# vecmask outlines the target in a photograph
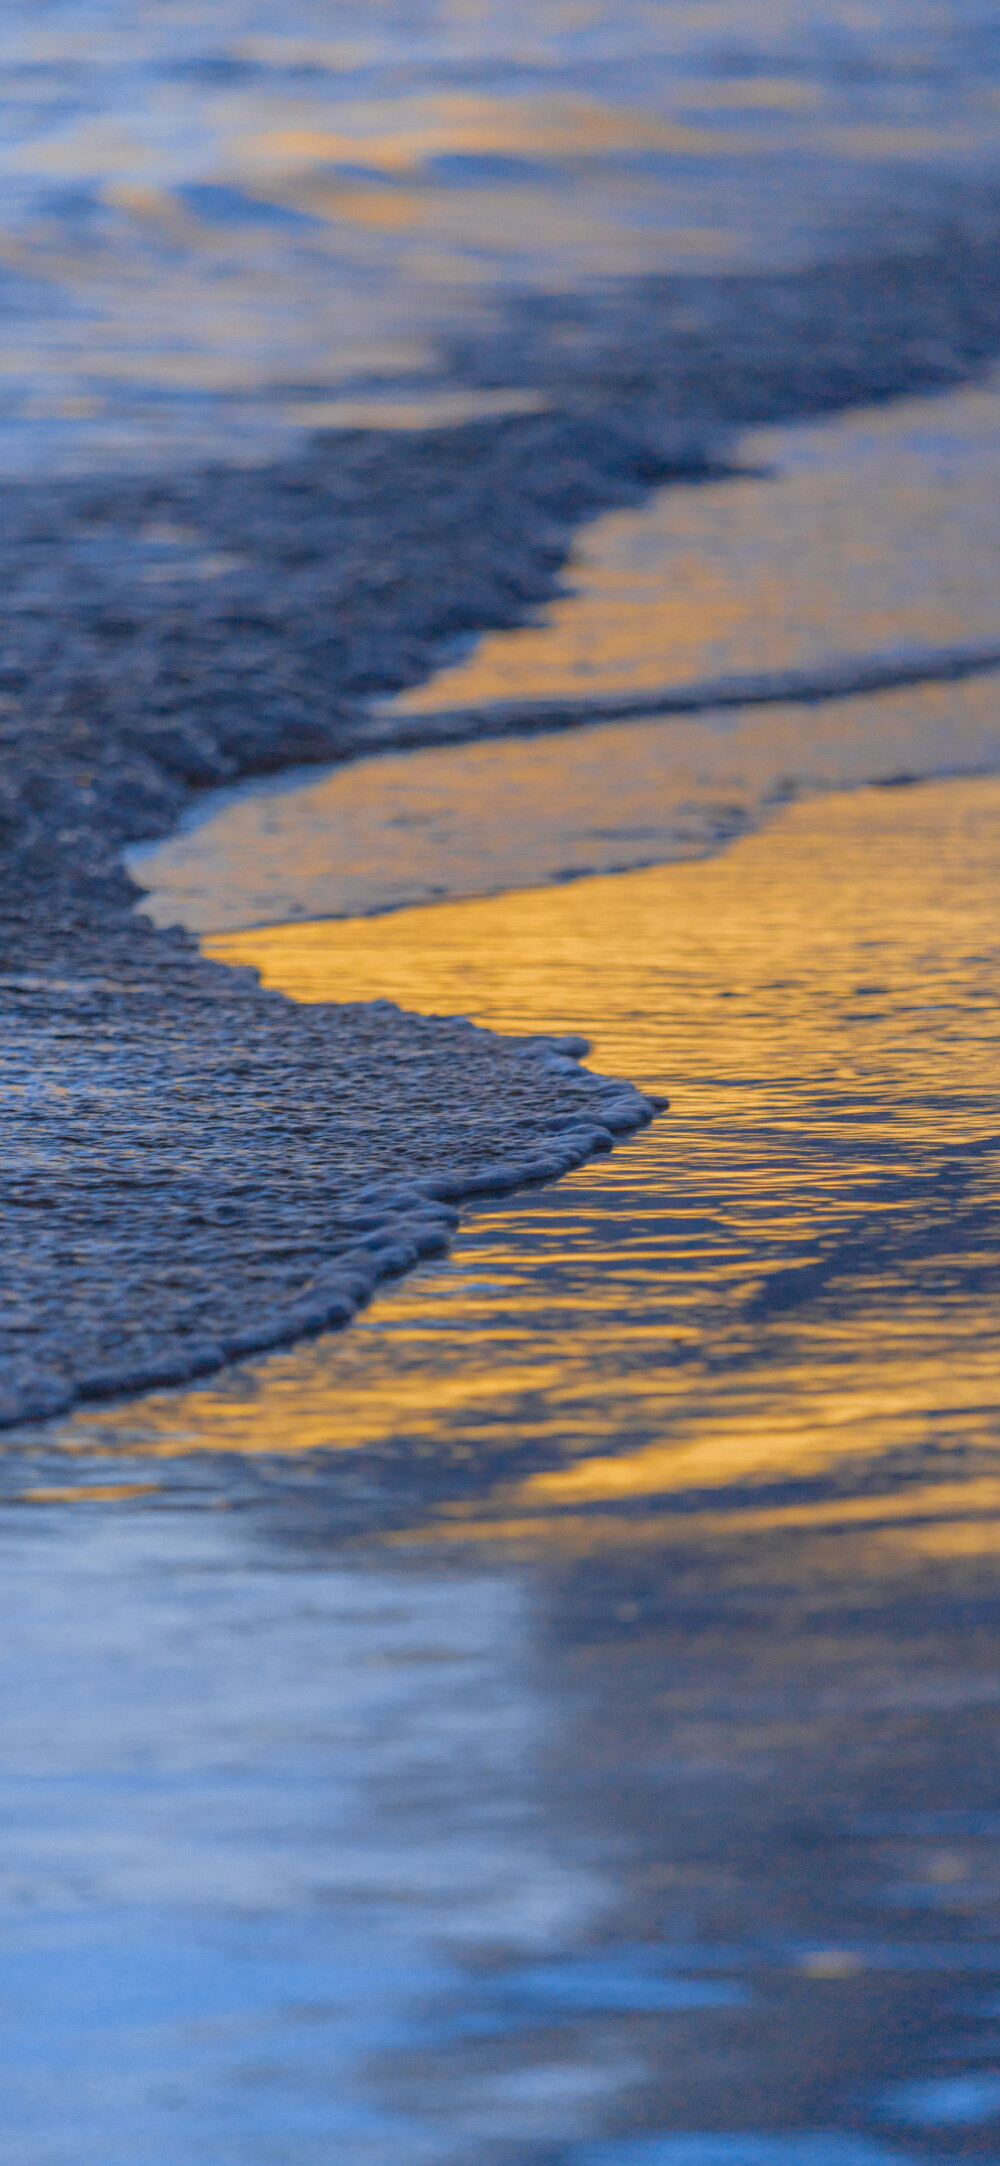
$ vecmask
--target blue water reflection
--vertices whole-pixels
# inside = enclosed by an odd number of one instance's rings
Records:
[[[499,295],[569,289],[623,275],[796,258],[875,198],[883,219],[921,203],[933,212],[942,180],[985,172],[995,160],[998,43],[994,18],[971,0],[936,9],[889,0],[863,13],[839,0],[805,10],[774,0],[751,11],[728,0],[669,6],[626,0],[614,9],[555,0],[423,1],[409,8],[292,0],[279,14],[250,0],[130,6],[122,0],[64,0],[56,7],[8,13],[0,29],[0,279],[6,293],[0,469],[75,468],[182,455],[262,459],[302,434],[301,409],[395,380],[439,381],[442,333],[491,321]]]
[[[255,2085],[269,2128],[292,2081],[310,2102],[331,2079],[327,2123],[353,2166],[346,2104],[374,2115],[356,2141],[387,2160],[540,2166],[662,2155],[761,2160],[908,2160],[960,2128],[964,2156],[994,2160],[993,2093],[1000,1949],[997,1730],[997,831],[1000,784],[985,780],[839,793],[789,808],[758,834],[705,861],[349,922],[277,927],[220,940],[304,999],[381,992],[427,1011],[465,1007],[504,1029],[587,1029],[599,1068],[636,1074],[673,1103],[640,1137],[557,1185],[470,1215],[451,1254],[383,1293],[356,1325],[185,1391],[92,1410],[10,1440],[6,1638],[15,1682],[7,1743],[10,1906],[28,1896],[30,1946],[55,1945],[70,1901],[85,1913],[95,1949],[149,1944],[154,1901],[166,1947],[195,1947],[211,2001],[217,1950],[285,1949],[265,2012],[220,1969],[228,2024],[190,2065],[182,2011],[130,2043],[153,2157],[175,2110],[190,2153],[224,2098],[228,2166],[256,2160]],[[118,2123],[95,2074],[87,2106],[93,2149],[117,2164]],[[103,2072],[119,2059],[132,1973],[122,1964],[123,1991],[90,2055]],[[48,2052],[45,2008],[24,1999],[25,2056]],[[64,2055],[77,2065],[82,2019],[69,2010]],[[39,2127],[31,2093],[18,2092],[23,2128]]]
[[[4,2149],[11,2166],[647,2166],[906,2166],[944,2154],[995,2161],[1000,1902],[997,1862],[997,881],[998,765],[996,679],[687,730],[639,729],[454,762],[445,803],[387,762],[356,769],[323,836],[347,835],[376,766],[369,827],[340,897],[294,910],[404,903],[437,888],[507,887],[649,855],[661,869],[364,922],[222,939],[302,999],[379,994],[521,1030],[583,1029],[601,1066],[641,1076],[674,1101],[668,1120],[568,1184],[473,1217],[451,1257],[385,1295],[356,1327],[214,1380],[9,1437],[0,1521]],[[265,460],[322,428],[536,410],[575,326],[551,318],[547,370],[463,371],[462,352],[497,350],[512,304],[666,272],[796,263],[820,250],[908,248],[995,159],[1000,32],[981,3],[658,0],[286,0],[61,0],[0,23],[1,471]],[[754,448],[786,459],[786,482],[722,480],[621,515],[603,563],[621,609],[555,605],[557,689],[595,689],[824,652],[980,637],[994,629],[995,393],[979,387],[921,413],[813,427]],[[527,626],[463,653],[409,707],[538,692],[546,632]],[[128,558],[165,604],[243,563],[153,505]],[[667,628],[661,606],[685,517],[686,601]],[[964,773],[926,792],[852,787],[917,773]],[[359,893],[359,863],[376,855],[381,888]],[[770,827],[711,858],[767,809]]]

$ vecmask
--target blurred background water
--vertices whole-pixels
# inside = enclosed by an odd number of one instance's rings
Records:
[[[992,168],[1000,113],[1000,30],[985,0],[831,0],[807,8],[780,0],[623,0],[613,9],[593,0],[293,0],[106,0],[43,0],[0,24],[0,260],[2,284],[0,471],[70,470],[206,456],[260,462],[317,426],[380,416],[390,424],[466,410],[448,346],[457,331],[490,324],[511,295],[564,292],[625,275],[795,262],[832,246],[874,247],[940,209],[948,185]]]

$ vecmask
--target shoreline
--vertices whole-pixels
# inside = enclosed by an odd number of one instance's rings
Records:
[[[659,486],[739,475],[731,455],[741,431],[972,384],[1000,354],[1000,288],[996,276],[997,201],[975,187],[958,196],[919,249],[786,273],[629,281],[539,314],[531,355],[517,309],[490,353],[466,356],[469,380],[528,371],[553,397],[552,410],[391,436],[370,429],[317,433],[303,455],[255,469],[220,468],[7,485],[0,562],[7,601],[0,661],[0,738],[5,754],[0,843],[7,893],[127,913],[137,892],[117,866],[121,849],[166,835],[202,789],[296,766],[352,758],[374,742],[412,744],[416,716],[384,721],[371,704],[427,682],[458,639],[522,625],[555,597],[577,528],[602,512],[642,505]]]
[[[365,920],[234,939],[231,955],[307,1005],[372,989],[414,1012],[468,1004],[494,1032],[524,1035],[556,1027],[593,1035],[595,1063],[670,1096],[670,1117],[558,1185],[465,1211],[452,1255],[387,1291],[361,1324],[207,1383],[107,1411],[81,1409],[41,1441],[53,1483],[68,1454],[87,1482],[169,1459],[163,1494],[184,1489],[199,1458],[216,1455],[226,1494],[252,1501],[256,1478],[236,1466],[309,1462],[331,1527],[430,1526],[442,1533],[460,1502],[480,1527],[540,1515],[552,1534],[579,1510],[608,1527],[719,1483],[736,1503],[808,1499],[826,1466],[831,1498],[923,1480],[981,1465],[983,1398],[992,1407],[995,1079],[989,990],[1000,778],[799,802],[774,826],[709,859]],[[921,869],[933,860],[939,880],[928,894]]]
[[[10,1292],[0,1325],[0,1427],[55,1416],[74,1404],[183,1382],[273,1346],[350,1320],[381,1279],[445,1248],[457,1216],[454,1201],[553,1178],[651,1117],[653,1108],[630,1084],[589,1075],[563,1042],[505,1040],[458,1019],[409,1015],[383,1001],[305,1008],[258,987],[253,973],[195,960],[153,981],[7,973],[0,984],[6,1024],[4,1060],[8,1118],[5,1254]]]
[[[592,308],[591,337],[562,368],[559,409],[387,441],[370,432],[317,436],[307,457],[268,468],[11,487],[2,553],[9,610],[0,662],[2,971],[10,1116],[4,1216],[9,1295],[0,1338],[0,1403],[6,1423],[56,1413],[73,1402],[188,1377],[349,1317],[381,1276],[447,1239],[447,1200],[552,1177],[651,1115],[640,1093],[456,1020],[410,1015],[373,1003],[305,1009],[199,956],[190,935],[143,922],[121,850],[170,832],[202,786],[371,750],[371,700],[427,679],[455,636],[522,623],[554,594],[576,527],[603,510],[641,502],[663,482],[730,473],[722,452],[742,427],[970,381],[1000,351],[1000,297],[979,194],[968,226],[930,236],[924,252],[771,275],[625,283]],[[691,325],[692,293],[709,304]]]

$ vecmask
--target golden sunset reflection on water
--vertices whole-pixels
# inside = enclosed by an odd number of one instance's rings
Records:
[[[697,856],[752,825],[775,799],[897,775],[926,777],[996,771],[1000,757],[1000,701],[995,674],[905,684],[870,694],[656,714],[657,696],[727,680],[800,671],[820,683],[833,667],[848,686],[860,659],[892,668],[930,650],[997,653],[996,566],[1000,558],[1000,384],[753,435],[743,476],[662,488],[645,506],[600,517],[582,530],[563,583],[541,622],[482,636],[467,655],[373,717],[369,756],[203,793],[171,836],[128,852],[128,867],[148,894],[143,909],[160,926],[179,922],[200,934],[395,908]],[[431,742],[420,750],[382,750],[380,732],[399,730],[401,717],[468,711],[551,701],[581,718],[584,728],[462,743]],[[229,560],[183,548],[146,569],[147,580],[209,575]],[[601,702],[648,700],[650,718],[601,720]],[[495,394],[498,404],[533,404],[528,393]]]
[[[1000,698],[995,674],[810,704],[792,702],[586,725],[579,729],[374,756],[264,784],[208,793],[196,816],[164,841],[128,852],[128,867],[145,892],[141,908],[156,923],[211,935],[284,921],[353,917],[438,900],[443,887],[465,898],[564,881],[568,877],[700,857],[774,810],[774,800],[868,782],[876,775],[990,772],[1000,761]]]
[[[815,666],[833,654],[952,644],[992,636],[996,625],[1000,392],[995,384],[935,398],[910,399],[811,425],[752,432],[739,447],[744,477],[660,490],[646,508],[606,515],[582,532],[565,576],[566,593],[547,610],[544,624],[489,634],[469,657],[388,706],[389,712],[430,713],[453,707],[639,692],[732,674]]]
[[[713,859],[355,921],[273,927],[205,942],[216,958],[258,966],[266,983],[303,1000],[388,998],[425,1012],[463,1013],[503,1031],[578,1030],[592,1038],[592,1065],[669,1094],[672,1109],[643,1134],[559,1184],[470,1214],[451,1257],[382,1292],[352,1329],[282,1353],[197,1390],[77,1417],[59,1429],[69,1450],[270,1455],[390,1448],[413,1467],[459,1469],[466,1489],[416,1520],[450,1538],[633,1539],[657,1499],[656,1525],[681,1529],[675,1507],[693,1496],[799,1481],[833,1483],[838,1494],[815,1509],[832,1524],[856,1494],[899,1492],[903,1546],[951,1550],[994,1541],[996,1414],[997,963],[1000,958],[1000,781],[854,791],[789,808],[772,826]]]

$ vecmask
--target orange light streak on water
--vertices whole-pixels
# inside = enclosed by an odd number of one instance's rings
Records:
[[[360,1324],[199,1389],[78,1418],[59,1432],[71,1449],[280,1454],[390,1446],[409,1461],[464,1469],[475,1494],[442,1505],[428,1521],[455,1535],[578,1525],[581,1511],[623,1533],[658,1498],[666,1530],[672,1498],[807,1479],[881,1492],[927,1469],[929,1450],[980,1479],[995,1465],[997,1321],[991,1274],[997,1186],[1000,781],[857,792],[792,808],[771,828],[712,860],[365,920],[267,928],[206,943],[217,958],[259,966],[266,982],[302,999],[387,997],[426,1011],[463,1012],[502,1030],[581,1029],[594,1039],[593,1063],[670,1093],[673,1110],[641,1138],[552,1189],[476,1215],[449,1260],[382,1294]],[[935,1542],[964,1542],[950,1489]],[[528,1458],[524,1472],[499,1472],[513,1442]],[[995,1507],[980,1496],[972,1513],[980,1528]]]

